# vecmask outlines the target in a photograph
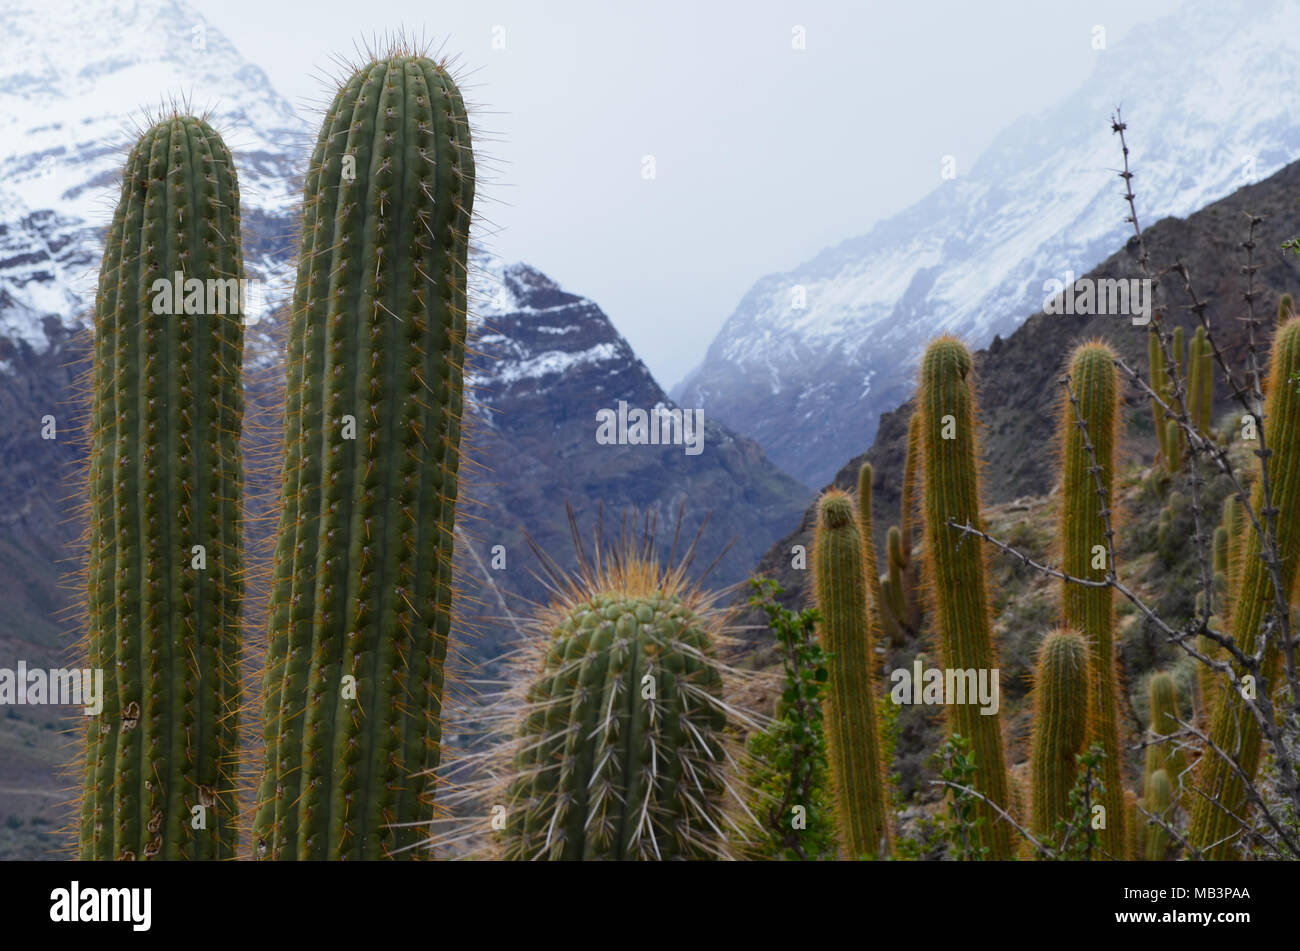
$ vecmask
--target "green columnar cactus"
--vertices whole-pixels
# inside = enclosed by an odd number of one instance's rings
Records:
[[[1154,327],[1148,334],[1148,354],[1151,389],[1162,399],[1167,401],[1168,384],[1165,370],[1163,350]],[[1171,455],[1168,440],[1168,431],[1165,413],[1155,398],[1150,401],[1160,454],[1167,469]]]
[[[1087,734],[1089,699],[1088,644],[1078,632],[1057,629],[1045,637],[1038,652],[1034,693],[1034,717],[1031,747],[1032,801],[1032,830],[1039,838],[1057,838],[1056,822],[1070,820],[1069,794],[1077,778],[1076,756],[1083,751]]]
[[[1151,676],[1148,686],[1151,742],[1146,751],[1145,774],[1149,776],[1158,770],[1164,770],[1170,782],[1177,788],[1183,788],[1186,759],[1181,748],[1172,741],[1160,739],[1175,734],[1181,729],[1179,723],[1180,715],[1176,687],[1172,675],[1167,672],[1157,672]]]
[[[883,608],[881,613],[884,630],[888,637],[892,646],[899,646],[906,642],[906,634],[899,623],[895,608],[897,600],[893,581],[887,573],[878,576]]]
[[[902,544],[902,536],[897,526],[891,526],[887,536],[888,577],[890,582],[888,608],[899,621],[900,626],[907,630],[911,630],[909,622],[908,599],[909,582],[906,557]]]
[[[996,672],[998,664],[994,648],[983,550],[974,539],[949,526],[949,521],[981,530],[972,357],[967,348],[953,336],[942,336],[931,343],[923,356],[919,400],[924,423],[922,445],[926,567],[944,666],[950,669]],[[999,717],[981,714],[978,705],[970,702],[946,706],[949,733],[967,737],[977,770],[974,782],[978,791],[1004,810],[1011,804]],[[980,803],[977,814],[984,818],[979,837],[993,859],[1011,859],[1016,855],[1012,829],[988,804]]]
[[[1146,775],[1146,785],[1143,805],[1147,813],[1162,818],[1168,823],[1174,799],[1172,783],[1166,770],[1160,769]],[[1143,835],[1144,856],[1147,861],[1161,861],[1167,857],[1170,838],[1164,827],[1151,821]]]
[[[1209,723],[1212,717],[1220,686],[1216,673],[1210,667],[1197,662],[1197,689],[1199,693],[1200,705],[1198,711],[1198,719],[1203,727]],[[1197,650],[1204,655],[1216,660],[1220,658],[1221,648],[1205,635],[1198,635],[1196,642]],[[1223,630],[1223,623],[1216,617],[1212,617],[1210,623],[1215,629]]]
[[[1183,440],[1184,436],[1178,421],[1172,419],[1167,421],[1166,428],[1166,442],[1170,449],[1171,455],[1167,458],[1168,470],[1175,474],[1181,471],[1183,460]]]
[[[1228,562],[1229,534],[1226,525],[1221,524],[1215,528],[1212,543],[1212,562],[1216,587],[1216,594],[1221,597],[1225,594],[1228,574]],[[1218,603],[1215,608],[1219,608]]]
[[[1168,383],[1168,391],[1175,414],[1181,414],[1187,406],[1187,394],[1188,379],[1186,358],[1186,334],[1183,327],[1179,326],[1172,330],[1172,346],[1175,363],[1176,379],[1180,381],[1183,391],[1181,399],[1175,395],[1175,389],[1173,379]],[[1178,460],[1176,467],[1170,469],[1176,473],[1181,467],[1181,460],[1186,448],[1186,437],[1181,427],[1175,427],[1170,436],[1171,461]]]
[[[1188,402],[1190,421],[1197,431],[1207,436],[1210,434],[1213,382],[1212,353],[1204,327],[1198,326],[1189,346],[1188,365]]]
[[[724,618],[712,608],[710,599],[684,584],[680,570],[664,572],[636,548],[627,547],[583,570],[581,578],[557,587],[556,600],[534,620],[539,634],[528,643],[538,662],[524,696],[512,749],[513,771],[505,788],[504,858],[514,860],[660,860],[728,857],[723,799],[727,786],[722,668],[715,656]]]
[[[266,751],[254,822],[255,854],[274,859],[413,857],[432,813],[433,778],[440,756],[443,671],[451,616],[453,531],[457,496],[466,324],[466,259],[475,177],[468,122],[460,92],[441,64],[397,51],[354,72],[329,105],[305,182],[301,253],[290,328],[280,526],[273,573],[263,711]]]
[[[858,491],[859,521],[861,526],[866,576],[871,587],[868,611],[868,623],[874,626],[872,630],[887,632],[894,643],[901,643],[901,632],[887,608],[882,589],[881,577],[878,572],[873,529],[872,501],[873,495],[873,470],[870,463],[863,463],[859,470]]]
[[[1165,549],[1170,539],[1173,523],[1173,514],[1170,508],[1167,506],[1161,509],[1157,519],[1157,544],[1160,549]]]
[[[88,722],[79,844],[82,859],[214,859],[234,856],[242,571],[241,559],[243,282],[238,185],[231,154],[219,135],[203,120],[175,114],[146,130],[129,155],[101,266],[95,313],[90,457],[87,663],[105,674],[104,707]]]
[[[1300,388],[1287,384],[1300,373],[1300,320],[1292,319],[1277,331],[1272,346],[1269,377],[1273,382],[1268,394],[1264,424],[1268,448],[1272,506],[1276,508],[1276,540],[1283,600],[1289,602],[1300,557]],[[1234,853],[1234,833],[1238,831],[1233,815],[1241,815],[1247,804],[1241,775],[1219,756],[1207,753],[1199,760],[1194,783],[1205,795],[1192,801],[1188,841],[1211,858],[1230,858]],[[1260,633],[1276,610],[1276,597],[1257,531],[1245,531],[1241,536],[1240,578],[1232,609],[1232,636],[1242,652],[1250,655],[1258,649]],[[1258,724],[1238,693],[1224,690],[1218,698],[1209,735],[1214,744],[1235,757],[1237,767],[1246,778],[1253,779],[1258,765],[1261,739]],[[1270,688],[1275,684],[1281,648],[1273,638],[1262,661],[1261,673]],[[1262,488],[1256,485],[1252,507],[1258,512],[1263,510]]]
[[[1146,819],[1139,813],[1137,796],[1130,790],[1126,788],[1124,795],[1126,822],[1127,855],[1130,860],[1141,860],[1144,855],[1144,835]]]
[[[1063,484],[1060,535],[1062,542],[1062,570],[1073,577],[1102,582],[1110,572],[1105,511],[1113,506],[1118,417],[1118,379],[1113,350],[1101,340],[1081,344],[1069,361],[1069,375],[1077,406],[1063,399],[1059,421]],[[1121,774],[1122,761],[1118,730],[1118,694],[1112,589],[1064,582],[1061,590],[1064,625],[1081,632],[1090,646],[1090,690],[1088,745],[1100,744],[1105,755],[1101,768],[1106,824],[1099,836],[1102,853],[1121,859],[1126,849]],[[1086,437],[1094,452],[1088,453],[1080,416],[1086,425]]]
[[[1243,511],[1236,496],[1230,495],[1225,498],[1222,516],[1222,526],[1226,531],[1226,537],[1224,553],[1227,590],[1223,608],[1220,609],[1226,620],[1230,620],[1231,607],[1236,597],[1241,575],[1242,561],[1242,541]]]
[[[828,490],[819,501],[813,552],[813,568],[822,646],[830,653],[829,676],[824,714],[828,757],[842,847],[848,858],[889,856],[892,846],[873,687],[875,661],[872,632],[867,623],[867,592],[862,540],[851,497],[837,490]]]
[[[1293,299],[1291,293],[1283,293],[1279,300],[1277,319],[1279,327],[1285,323],[1295,312]]]
[[[1236,538],[1240,525],[1238,521],[1239,506],[1235,496],[1228,496],[1224,502],[1222,522],[1215,530],[1212,546],[1216,616],[1210,618],[1210,626],[1218,631],[1230,629],[1234,574],[1237,567]],[[1203,725],[1208,725],[1221,684],[1217,675],[1208,665],[1197,663],[1197,688],[1199,696],[1198,716]],[[1196,645],[1199,652],[1215,660],[1222,659],[1223,649],[1206,635],[1198,635]],[[1198,592],[1198,616],[1203,608],[1203,593]]]
[[[910,561],[914,542],[913,522],[915,517],[916,505],[917,472],[920,461],[920,451],[923,424],[919,410],[914,410],[909,420],[908,436],[901,496],[899,526],[903,551],[907,561]]]
[[[901,537],[902,569],[908,626],[913,633],[921,631],[923,606],[919,582],[920,566],[914,553],[914,522],[917,502],[916,498],[923,424],[919,410],[914,410],[909,421],[908,440],[901,497],[900,532]]]

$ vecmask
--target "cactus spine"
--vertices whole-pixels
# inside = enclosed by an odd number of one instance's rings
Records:
[[[1277,331],[1272,347],[1269,390],[1264,424],[1270,455],[1271,504],[1276,508],[1276,540],[1283,601],[1289,604],[1300,554],[1300,393],[1291,382],[1300,371],[1300,320],[1292,319]],[[1241,776],[1219,756],[1207,753],[1199,760],[1194,783],[1205,795],[1192,802],[1188,841],[1213,860],[1233,857],[1236,825],[1233,815],[1240,815],[1246,806]],[[1277,607],[1269,571],[1261,556],[1262,546],[1257,532],[1249,531],[1241,535],[1240,575],[1232,609],[1232,634],[1241,651],[1249,655],[1259,648],[1259,633]],[[1225,690],[1217,698],[1209,736],[1218,747],[1234,756],[1239,770],[1252,779],[1258,766],[1261,740],[1258,724],[1238,693]],[[1275,683],[1280,651],[1274,640],[1264,655],[1260,673],[1270,689]],[[1253,509],[1263,511],[1262,485],[1255,486]]]
[[[1118,418],[1118,380],[1112,348],[1100,340],[1080,345],[1070,359],[1069,374],[1077,406],[1065,400],[1061,405],[1059,429],[1062,452],[1062,570],[1075,578],[1103,581],[1114,568],[1109,563],[1108,517],[1113,518],[1114,481]],[[1064,582],[1062,589],[1063,623],[1085,635],[1090,651],[1089,745],[1099,743],[1105,755],[1100,771],[1104,789],[1100,797],[1106,811],[1106,825],[1099,838],[1103,853],[1122,859],[1126,846],[1122,791],[1112,590],[1107,587],[1093,587]],[[1088,452],[1080,417],[1086,425],[1086,440],[1091,442],[1093,453]]]
[[[1038,652],[1035,688],[1033,733],[1031,746],[1032,802],[1032,829],[1038,837],[1056,838],[1056,822],[1070,819],[1069,795],[1077,777],[1076,755],[1083,751],[1087,734],[1089,698],[1088,647],[1084,638],[1075,631],[1055,630],[1045,637]]]
[[[420,56],[395,52],[356,71],[340,88],[328,111],[309,166],[304,196],[302,245],[290,332],[280,526],[273,574],[263,712],[266,753],[254,824],[256,854],[281,859],[412,857],[432,814],[433,772],[440,760],[442,684],[452,599],[451,558],[457,490],[466,320],[466,261],[475,172],[466,113],[459,91],[442,66]]]
[[[725,789],[723,733],[728,722],[722,701],[722,667],[714,657],[723,618],[711,608],[710,599],[684,583],[681,569],[665,572],[645,552],[626,545],[591,565],[582,565],[581,577],[556,586],[557,598],[534,622],[539,634],[529,642],[536,664],[519,712],[511,775],[505,788],[506,824],[502,837],[505,858],[515,860],[643,860],[727,858],[722,800]]]
[[[242,284],[224,283],[243,280],[238,187],[231,154],[218,134],[201,119],[179,115],[160,121],[142,135],[129,156],[100,271],[92,374],[92,441],[89,467],[88,666],[105,671],[104,710],[88,722],[79,843],[82,859],[212,859],[233,857],[235,845],[234,786],[238,752],[242,497]],[[191,821],[200,806],[206,828],[195,829]],[[173,314],[174,301],[184,292],[183,306]]]
[[[821,618],[820,632],[823,647],[831,654],[825,708],[827,751],[843,849],[849,858],[888,856],[893,835],[889,826],[873,688],[874,646],[867,610],[866,568],[863,563],[863,543],[852,500],[844,492],[829,490],[819,501],[813,553],[814,584]]]
[[[954,337],[944,335],[930,344],[923,358],[919,400],[924,423],[922,441],[926,567],[945,668],[995,671],[998,666],[993,640],[983,549],[972,539],[949,526],[949,521],[981,529],[974,415],[973,360],[967,348]],[[976,704],[963,703],[946,706],[949,733],[969,738],[976,769],[976,789],[1004,810],[1011,804],[999,717],[981,715]],[[1012,828],[988,805],[980,802],[977,813],[985,819],[978,834],[991,859],[1008,860],[1015,856]]]

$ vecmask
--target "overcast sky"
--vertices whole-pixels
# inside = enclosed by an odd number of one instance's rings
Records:
[[[309,6],[252,0],[196,0],[196,4],[299,110],[309,110],[328,93],[320,75],[337,73],[329,55],[351,52],[362,31],[402,28],[445,40],[465,63],[467,96],[479,106],[478,124],[495,135],[480,146],[502,167],[482,188],[479,208],[500,230],[487,246],[508,260],[523,260],[600,305],[666,388],[692,369],[748,287],[763,274],[790,269],[823,248],[860,233],[939,186],[941,156],[953,155],[964,169],[1012,119],[1046,108],[1084,81],[1104,54],[1091,48],[1092,27],[1102,25],[1111,44],[1136,24],[1175,9],[1179,0],[1088,0],[1084,3],[940,0],[925,3],[662,0],[651,3],[542,0],[507,2],[420,0],[314,0]],[[643,158],[654,155],[654,180],[643,178]],[[794,49],[795,27],[802,27],[806,49]]]

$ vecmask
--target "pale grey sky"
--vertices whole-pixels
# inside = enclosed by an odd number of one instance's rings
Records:
[[[481,211],[501,229],[487,247],[506,259],[526,261],[602,307],[666,388],[700,361],[713,336],[752,283],[766,273],[789,269],[823,248],[860,233],[939,186],[941,156],[954,155],[961,170],[1014,118],[1046,108],[1084,81],[1098,62],[1090,31],[1102,24],[1111,44],[1138,23],[1174,10],[1179,0],[1087,0],[1081,3],[1003,0],[890,3],[664,0],[652,3],[539,0],[520,2],[420,0],[315,0],[309,5],[247,0],[197,0],[196,5],[301,111],[330,93],[319,78],[334,52],[353,56],[354,40],[399,27],[444,39],[469,72],[467,96],[481,107],[478,123],[497,139],[481,146],[502,168],[482,189]],[[655,156],[655,179],[641,176],[645,155]],[[803,27],[806,49],[792,49],[794,27]]]

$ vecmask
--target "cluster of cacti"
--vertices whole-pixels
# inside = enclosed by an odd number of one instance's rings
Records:
[[[466,325],[467,244],[475,177],[468,122],[459,90],[441,66],[421,56],[395,54],[355,71],[329,106],[306,177],[300,262],[291,318],[280,522],[274,567],[263,704],[265,756],[253,830],[257,856],[275,859],[413,857],[432,817],[433,773],[440,761],[443,671],[451,616],[453,528],[456,510]]]
[[[243,593],[241,542],[242,317],[239,191],[231,155],[221,138],[200,118],[176,115],[158,122],[142,135],[127,159],[121,193],[106,240],[95,310],[88,493],[90,529],[87,576],[87,663],[105,674],[103,710],[88,722],[79,840],[82,859],[231,858],[235,849],[234,781],[237,769],[241,600]]]
[[[1292,319],[1278,329],[1273,342],[1269,374],[1271,380],[1263,426],[1269,451],[1270,501],[1275,513],[1277,564],[1272,568],[1266,563],[1258,531],[1246,531],[1239,536],[1242,547],[1239,557],[1228,561],[1230,572],[1235,559],[1239,565],[1239,578],[1228,581],[1232,599],[1231,632],[1237,647],[1248,656],[1259,649],[1261,635],[1271,627],[1270,617],[1276,617],[1278,600],[1289,604],[1300,554],[1300,423],[1300,389],[1292,383],[1300,373],[1300,320]],[[1252,780],[1258,767],[1261,739],[1258,723],[1238,690],[1224,690],[1216,700],[1209,735],[1213,745],[1233,757],[1234,763],[1209,750],[1198,761],[1193,782],[1203,794],[1192,801],[1188,841],[1211,858],[1229,858],[1234,854],[1238,824],[1234,816],[1242,814],[1246,798],[1243,779]],[[1265,649],[1259,673],[1270,688],[1275,684],[1281,649],[1274,635]],[[1251,504],[1263,519],[1263,485],[1256,486]],[[1274,592],[1272,573],[1275,568],[1283,591]],[[1266,683],[1258,683],[1255,688],[1262,693]]]
[[[1180,472],[1187,445],[1186,435],[1179,421],[1185,406],[1188,424],[1207,438],[1213,438],[1212,421],[1214,357],[1205,329],[1198,325],[1189,345],[1186,341],[1184,327],[1175,327],[1171,335],[1171,342],[1175,364],[1173,368],[1167,366],[1164,350],[1154,326],[1148,336],[1148,352],[1151,387],[1173,414],[1169,416],[1156,399],[1150,400],[1162,464],[1167,472]],[[1181,383],[1182,393],[1176,397],[1171,369]]]
[[[877,725],[873,681],[875,640],[868,599],[868,580],[874,571],[864,563],[864,548],[871,548],[869,540],[864,540],[852,499],[844,492],[829,489],[819,501],[813,552],[813,565],[816,602],[822,619],[818,629],[823,648],[830,654],[824,718],[831,778],[843,851],[848,858],[885,857],[890,851],[892,838]]]
[[[1062,465],[1062,496],[1060,526],[1063,571],[1071,577],[1096,582],[1106,580],[1113,568],[1110,562],[1113,547],[1115,451],[1118,428],[1118,373],[1113,350],[1101,340],[1079,345],[1069,360],[1070,398],[1063,398],[1058,425]],[[1065,626],[1081,633],[1089,646],[1090,689],[1088,745],[1099,744],[1106,757],[1101,765],[1101,801],[1105,808],[1105,822],[1099,836],[1102,853],[1120,859],[1125,853],[1123,794],[1121,779],[1121,750],[1118,734],[1118,679],[1115,656],[1113,593],[1111,587],[1082,585],[1066,581],[1062,587],[1062,615]]]
[[[429,843],[442,741],[444,668],[451,631],[468,295],[468,239],[476,171],[464,100],[441,63],[397,49],[353,72],[330,103],[305,176],[301,250],[289,328],[279,520],[270,584],[262,694],[262,771],[251,815],[252,855],[269,859],[416,858]],[[130,153],[100,272],[94,326],[88,475],[87,664],[107,674],[103,711],[87,729],[77,836],[83,859],[229,859],[236,850],[235,791],[241,706],[243,334],[239,193],[230,151],[204,120],[176,115],[152,125]],[[1137,808],[1167,820],[1188,809],[1187,843],[1210,859],[1232,857],[1261,753],[1261,731],[1247,699],[1275,687],[1281,658],[1275,612],[1290,609],[1300,548],[1300,329],[1290,295],[1282,295],[1266,393],[1270,499],[1254,485],[1253,511],[1275,530],[1276,562],[1232,497],[1213,536],[1213,589],[1200,593],[1196,611],[1248,656],[1263,648],[1259,674],[1230,689],[1204,665],[1198,670],[1199,714],[1212,741],[1192,769],[1175,739],[1181,714],[1172,674],[1153,674],[1142,798],[1123,788],[1112,576],[1120,383],[1113,349],[1097,339],[1073,351],[1060,415],[1062,627],[1046,635],[1037,654],[1028,792],[1010,782],[1000,721],[972,697],[946,706],[948,733],[966,738],[974,765],[978,851],[1000,860],[1017,854],[1011,812],[1049,845],[1070,815],[1083,750],[1100,747],[1101,856],[1168,858],[1172,837]],[[538,617],[532,670],[521,686],[497,843],[507,859],[729,858],[728,712],[718,651],[726,616],[676,568],[663,569],[645,546],[625,545],[569,577]],[[928,346],[909,430],[899,524],[888,528],[882,573],[873,540],[872,466],[860,467],[857,498],[833,488],[818,500],[812,560],[820,640],[829,656],[823,722],[843,856],[889,858],[894,842],[876,708],[876,646],[886,635],[895,647],[922,633],[912,535],[920,477],[929,604],[946,670],[998,676],[980,511],[972,354],[947,335]],[[1190,429],[1211,437],[1214,359],[1205,328],[1173,328],[1167,353],[1154,327],[1149,339],[1152,407],[1162,466],[1172,474],[1183,468]],[[1168,548],[1182,496],[1171,492],[1156,534]],[[1203,634],[1197,647],[1218,661],[1229,654]]]
[[[1060,629],[1047,634],[1040,646],[1037,657],[1034,693],[1034,716],[1030,758],[1032,802],[1031,830],[1042,839],[1057,840],[1057,822],[1070,822],[1069,796],[1078,776],[1076,757],[1084,750],[1088,733],[1090,699],[1089,650],[1086,640],[1076,631]]]
[[[537,620],[542,633],[529,645],[542,654],[519,710],[511,777],[504,793],[505,819],[502,841],[504,858],[561,860],[692,859],[727,857],[723,732],[728,724],[722,697],[722,667],[714,657],[722,619],[696,591],[686,586],[679,571],[662,572],[653,560],[627,546],[561,588],[557,600]]]
[[[923,420],[921,446],[923,464],[926,570],[943,665],[950,669],[995,672],[998,666],[994,647],[983,548],[953,525],[964,525],[981,531],[972,354],[958,339],[944,335],[930,344],[922,360],[919,405]],[[985,799],[1005,811],[1011,802],[1000,724],[996,716],[983,715],[978,704],[969,702],[946,706],[949,733],[968,738],[977,771],[975,779],[977,790]],[[985,821],[979,827],[980,841],[991,859],[1011,859],[1014,855],[1013,829],[988,802],[980,802],[978,812]]]

